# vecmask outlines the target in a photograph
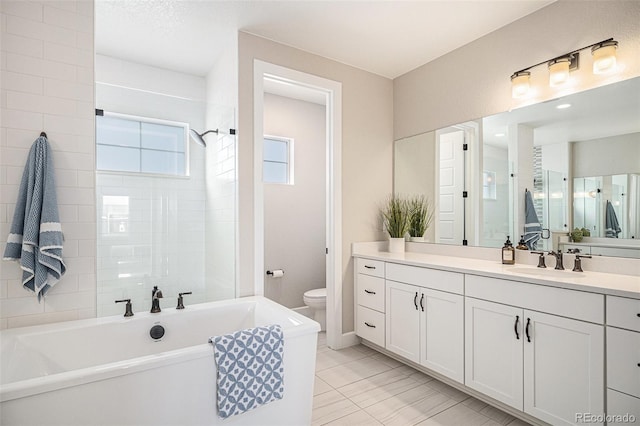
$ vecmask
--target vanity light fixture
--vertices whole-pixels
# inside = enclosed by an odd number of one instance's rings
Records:
[[[571,106],[571,104],[565,103],[566,104],[561,104],[556,106],[557,109],[563,109],[570,108]]]
[[[593,74],[600,74],[607,73],[615,69],[616,65],[616,51],[618,42],[611,38],[573,51],[549,60],[544,61],[516,72],[511,76],[512,90],[512,98],[519,98],[524,97],[528,93],[530,86],[531,69],[541,65],[546,64],[549,71],[549,83],[551,87],[561,86],[568,81],[570,72],[579,68],[579,52],[583,50],[591,48],[593,59]]]

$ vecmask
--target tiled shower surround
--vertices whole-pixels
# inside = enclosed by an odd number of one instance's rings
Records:
[[[205,236],[203,232],[205,216],[205,197],[203,172],[199,170],[200,177],[153,177],[111,172],[97,172],[98,247],[97,251],[98,289],[98,316],[118,314],[124,308],[113,303],[117,299],[132,298],[135,311],[148,310],[151,304],[151,290],[155,284],[162,290],[164,297],[160,305],[164,307],[175,306],[178,292],[193,291],[187,300],[192,303],[205,301]]]

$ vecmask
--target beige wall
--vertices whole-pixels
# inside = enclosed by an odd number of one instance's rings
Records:
[[[594,76],[591,71],[592,60],[590,50],[581,52],[581,68],[570,75],[577,82],[569,91],[581,91],[640,75],[640,1],[559,1],[395,79],[394,84],[394,139],[399,139],[462,122],[502,112],[521,105],[525,102],[512,100],[510,92],[510,75],[516,71],[605,39],[612,37],[619,41],[618,57],[619,71],[612,76]],[[532,69],[531,84],[539,90],[536,96],[527,102],[534,102],[558,97],[559,92],[551,90],[548,85],[548,73],[544,65]]]
[[[264,97],[264,131],[265,135],[293,138],[294,185],[276,184],[264,184],[264,219],[265,237],[264,264],[266,270],[283,269],[286,274],[281,278],[265,278],[264,295],[285,306],[292,308],[304,306],[303,295],[306,290],[325,287],[326,279],[325,258],[326,236],[325,227],[326,209],[326,146],[326,115],[325,106],[266,93]]]
[[[572,154],[573,177],[582,177],[601,176],[621,174],[635,174],[640,173],[640,133],[631,133],[633,134],[620,135],[606,138],[570,143]]]
[[[239,134],[238,158],[239,186],[239,253],[240,270],[239,274],[240,296],[253,293],[253,240],[254,236],[253,209],[253,61],[257,59],[342,83],[342,207],[343,316],[343,332],[353,330],[353,264],[350,254],[351,242],[383,239],[377,214],[379,204],[392,190],[392,142],[393,138],[392,81],[382,77],[312,54],[245,33],[239,33],[239,97],[238,112]]]

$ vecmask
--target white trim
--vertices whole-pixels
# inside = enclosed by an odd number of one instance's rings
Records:
[[[23,235],[22,234],[18,234],[10,233],[8,236],[7,241],[8,245],[9,243],[18,244],[22,244],[23,239]]]
[[[45,222],[40,224],[40,229],[38,230],[42,233],[43,232],[62,232],[61,224],[58,222]]]
[[[342,199],[341,161],[342,145],[342,83],[254,59],[254,267],[254,294],[264,295],[264,193],[262,183],[262,139],[264,135],[264,79],[268,78],[272,80],[304,87],[324,93],[326,100],[326,135],[327,139],[326,154],[327,173],[326,178],[327,209],[326,222],[326,243],[329,250],[326,258],[327,276],[327,343],[329,347],[336,349],[354,344],[350,333],[342,334]]]

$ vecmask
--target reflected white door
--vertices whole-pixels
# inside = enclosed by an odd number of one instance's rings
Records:
[[[436,234],[438,243],[453,244],[461,245],[463,238],[463,221],[464,215],[462,194],[464,186],[464,158],[463,154],[464,130],[439,135],[439,176],[438,203],[439,207]]]

